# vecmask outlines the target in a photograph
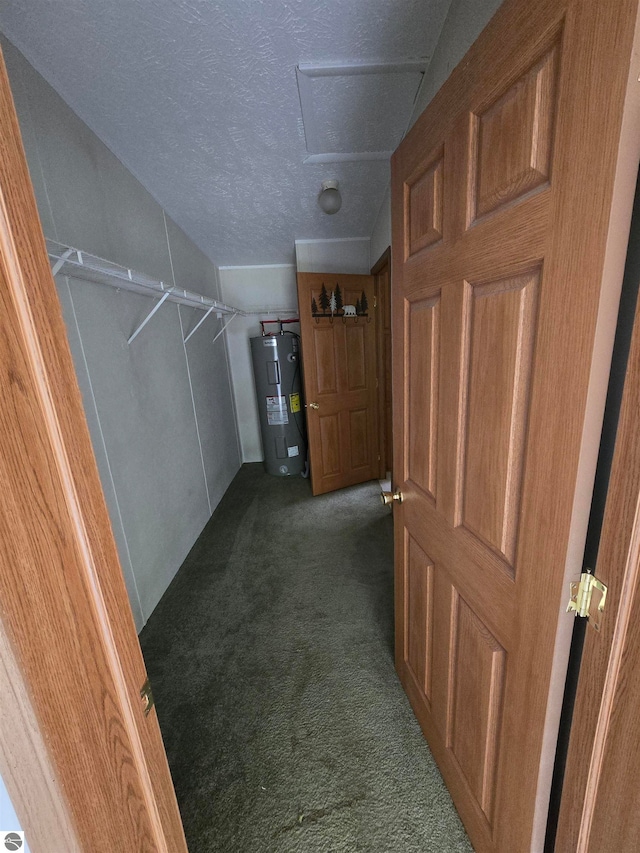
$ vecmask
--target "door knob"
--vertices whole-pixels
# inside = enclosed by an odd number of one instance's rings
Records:
[[[312,409],[316,410],[320,408],[319,404],[316,402],[310,402],[309,404],[308,402],[308,407]]]
[[[397,489],[393,492],[387,491],[381,491],[380,497],[383,504],[386,505],[391,505],[395,502],[402,503],[403,499],[402,492]]]

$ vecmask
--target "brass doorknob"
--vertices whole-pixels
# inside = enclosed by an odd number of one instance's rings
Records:
[[[319,404],[316,402],[310,402],[309,404],[308,402],[308,407],[312,409],[316,410],[320,408]]]
[[[403,499],[402,491],[396,489],[396,490],[392,492],[388,491],[381,491],[380,497],[383,504],[386,505],[391,505],[395,502],[402,503]]]

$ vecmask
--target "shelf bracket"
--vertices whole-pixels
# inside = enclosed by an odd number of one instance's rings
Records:
[[[72,248],[68,248],[59,258],[56,262],[52,269],[52,276],[55,277],[60,270],[64,265],[66,261],[75,250]]]
[[[205,321],[214,310],[216,310],[216,306],[214,305],[208,309],[204,315],[198,322],[194,328],[189,333],[184,339],[185,344],[190,338],[198,329]]]
[[[223,326],[213,339],[212,342],[213,344],[227,328],[233,320],[239,314],[233,313],[229,319]]]
[[[169,288],[164,294],[147,316],[129,338],[127,342],[129,346],[138,335],[171,294],[173,288]]]

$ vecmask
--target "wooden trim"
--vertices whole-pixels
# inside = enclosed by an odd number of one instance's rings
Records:
[[[22,826],[26,829],[26,836],[32,853],[49,853],[54,849],[82,853],[64,796],[51,763],[30,699],[29,693],[3,625],[0,620],[0,773]],[[5,826],[6,830],[17,828]]]
[[[634,328],[613,462],[598,561],[595,571],[598,578],[608,585],[607,607],[600,635],[587,627],[578,691],[571,733],[555,849],[560,853],[565,850],[584,851],[588,849],[589,835],[598,788],[598,778],[612,707],[631,610],[637,597],[638,561],[640,530],[640,446],[638,442],[637,413],[640,407],[640,301],[636,309]]]
[[[387,470],[386,458],[392,456],[392,449],[386,447],[385,413],[387,392],[384,380],[384,363],[385,357],[384,334],[384,328],[378,312],[376,334],[376,367],[378,383],[378,453],[380,460],[378,475],[382,479],[386,478]],[[378,310],[382,307],[384,297],[388,300],[388,307],[391,311],[391,248],[389,245],[371,269],[371,274],[374,278],[374,290],[377,300]],[[388,293],[383,295],[380,291],[378,275],[386,266],[388,270],[389,282]]]
[[[0,60],[0,427],[4,449],[0,464],[0,595],[3,623],[31,697],[38,726],[75,825],[81,849],[95,853],[120,849],[182,851],[187,850],[155,714],[145,719],[138,692],[146,676],[93,453],[60,308],[49,265],[4,64]]]
[[[559,851],[587,849],[577,844],[582,824],[586,821],[593,792],[588,790],[589,767],[599,721],[600,705],[606,687],[605,682],[610,650],[613,655],[613,633],[618,620],[619,595],[626,569],[626,549],[632,537],[635,518],[628,503],[635,490],[640,490],[640,449],[637,445],[637,414],[640,396],[640,316],[637,308],[608,493],[606,510],[598,559],[597,574],[604,574],[604,582],[613,586],[609,596],[606,621],[600,636],[588,629],[584,647],[563,787],[555,849]],[[638,81],[640,77],[640,14],[635,19],[634,46],[628,75],[624,117],[620,139],[618,165],[614,186],[612,212],[603,281],[622,281],[629,231],[629,224],[640,155],[640,102]],[[593,361],[595,369],[601,355],[596,351]],[[615,325],[615,316],[606,318],[610,326]]]
[[[389,246],[385,250],[377,261],[371,269],[370,274],[372,275],[376,275],[383,269],[385,265],[391,266],[391,247]]]

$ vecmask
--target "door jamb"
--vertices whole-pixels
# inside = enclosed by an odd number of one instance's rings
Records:
[[[391,377],[389,377],[388,389],[383,379],[385,359],[384,338],[384,329],[378,312],[376,335],[376,371],[378,383],[378,437],[379,475],[380,479],[386,479],[387,471],[391,471],[393,477],[392,464],[387,465],[385,460],[392,459],[392,448],[386,448],[385,417],[387,395],[391,390]],[[370,273],[374,278],[374,290],[378,311],[386,299],[387,309],[391,313],[391,249],[389,245],[371,269]],[[381,289],[379,274],[386,266],[388,270],[388,286],[384,294]]]

